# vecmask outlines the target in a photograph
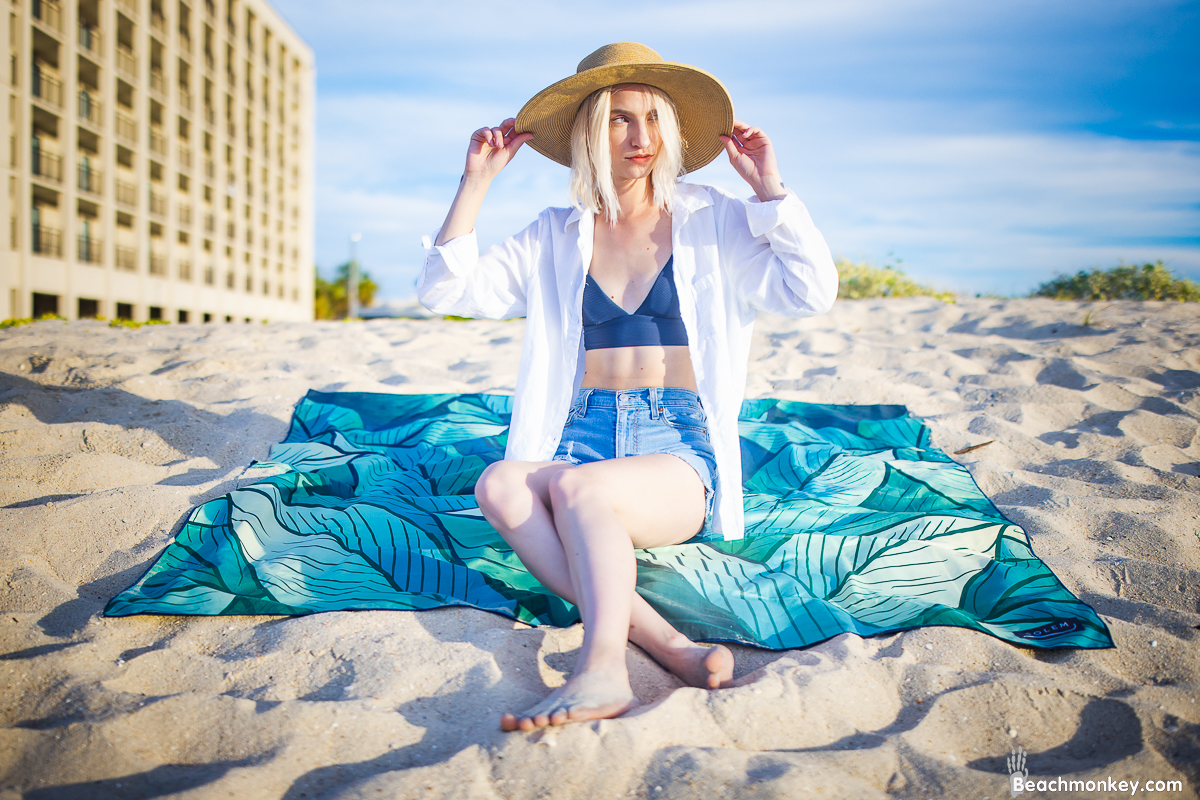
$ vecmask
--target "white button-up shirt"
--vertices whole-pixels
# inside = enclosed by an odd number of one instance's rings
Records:
[[[714,187],[680,183],[672,210],[674,277],[698,392],[707,415],[718,473],[713,529],[727,539],[741,539],[744,528],[738,417],[744,393],[753,323],[757,309],[794,318],[827,312],[837,295],[838,277],[828,246],[802,203],[792,192],[780,200],[745,202]],[[593,250],[594,214],[577,208],[547,208],[529,227],[480,254],[474,231],[434,247],[436,236],[424,238],[427,255],[418,283],[418,299],[433,313],[496,319],[527,317],[505,459],[536,462],[550,460],[556,451],[572,400],[582,381],[584,357],[582,297]]]

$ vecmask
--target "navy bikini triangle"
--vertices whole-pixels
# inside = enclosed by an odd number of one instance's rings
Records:
[[[585,350],[647,345],[686,346],[688,342],[673,276],[673,255],[660,271],[646,297],[638,308],[630,315],[602,290],[590,274],[586,278],[582,314]]]

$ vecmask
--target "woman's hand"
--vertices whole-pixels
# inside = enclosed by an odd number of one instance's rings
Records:
[[[514,134],[515,119],[505,119],[497,128],[481,128],[472,134],[466,159],[466,166],[455,197],[435,243],[439,246],[472,230],[480,207],[492,180],[512,159],[521,145],[533,137],[532,133]]]
[[[514,134],[515,118],[505,119],[498,127],[479,129],[472,134],[467,153],[464,177],[479,178],[490,181],[511,161],[520,147],[527,141],[533,138],[533,133]]]
[[[734,121],[733,137],[721,136],[731,164],[739,174],[752,187],[760,201],[764,202],[782,198],[786,193],[780,177],[772,143],[765,133],[756,127],[751,127],[740,121]]]

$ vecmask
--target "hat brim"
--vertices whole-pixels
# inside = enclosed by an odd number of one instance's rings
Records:
[[[684,143],[684,171],[692,172],[711,162],[725,148],[719,136],[732,134],[734,119],[732,101],[727,90],[715,76],[689,65],[662,62],[654,63],[605,65],[570,76],[539,92],[525,104],[516,117],[515,129],[518,133],[531,132],[535,135],[528,145],[554,161],[571,167],[571,133],[579,106],[591,93],[609,86],[631,83],[649,85],[664,91],[674,102]]]

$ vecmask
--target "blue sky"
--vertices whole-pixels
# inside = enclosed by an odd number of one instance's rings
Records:
[[[315,50],[318,71],[316,209],[316,262],[326,272],[346,258],[349,232],[362,231],[359,259],[389,298],[410,298],[423,255],[419,237],[440,225],[461,173],[466,141],[474,129],[512,115],[539,89],[571,73],[581,58],[608,41],[640,40],[671,60],[697,65],[717,75],[730,90],[738,117],[765,129],[776,144],[785,182],[797,189],[836,254],[877,264],[896,263],[916,279],[961,292],[1025,293],[1057,273],[1161,259],[1177,273],[1200,281],[1200,47],[1200,4],[1150,0],[969,3],[936,0],[781,2],[497,3],[275,0],[276,7]],[[477,226],[484,245],[522,228],[546,205],[567,205],[566,170],[526,147],[493,186]],[[723,157],[688,178],[749,194]]]

